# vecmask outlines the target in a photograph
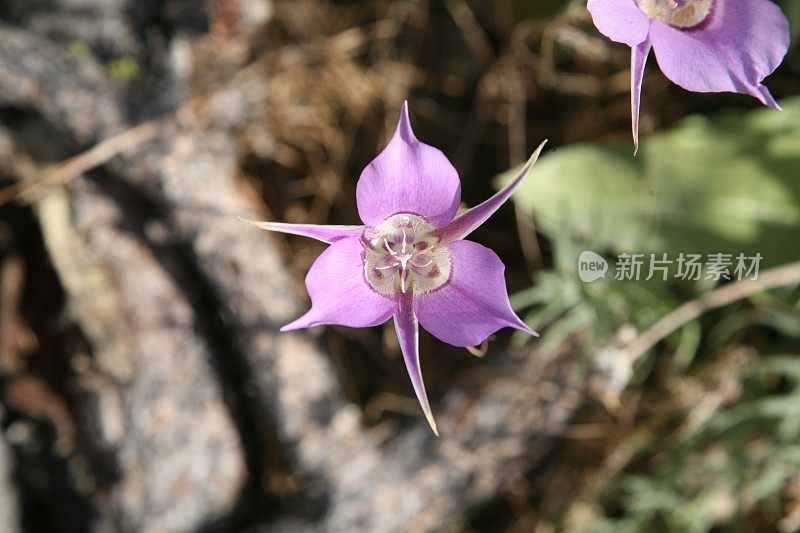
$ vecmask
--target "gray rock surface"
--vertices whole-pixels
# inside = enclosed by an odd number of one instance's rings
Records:
[[[97,436],[97,445],[112,456],[121,479],[110,489],[112,497],[97,493],[97,504],[104,514],[101,520],[109,526],[146,531],[186,531],[230,514],[247,479],[240,439],[217,377],[215,355],[197,321],[197,317],[180,281],[169,268],[169,253],[156,253],[145,235],[150,222],[130,204],[122,191],[79,179],[67,190],[57,187],[41,198],[35,205],[47,249],[67,294],[69,309],[93,346],[96,366],[84,375],[81,384],[84,394],[93,398],[82,418],[93,426],[87,430]],[[68,54],[34,37],[14,30],[0,29],[0,61],[14,62],[15,84],[1,80],[0,104],[32,108],[79,140],[91,140],[119,128],[119,112],[113,93],[100,71],[64,68],[52,82],[52,70],[69,63]],[[20,47],[27,48],[28,59],[18,62]],[[83,95],[84,101],[75,101],[73,95]]]
[[[258,529],[349,531],[449,530],[465,528],[471,510],[491,499],[538,464],[581,401],[581,385],[564,371],[569,349],[542,359],[531,353],[487,359],[479,377],[457,376],[442,401],[433,405],[443,437],[435,438],[423,418],[398,431],[366,430],[359,409],[346,401],[327,355],[307,333],[279,334],[278,327],[300,312],[300,304],[273,236],[238,222],[237,216],[254,217],[257,207],[237,181],[237,148],[230,121],[184,109],[176,119],[165,120],[157,137],[37,200],[36,210],[54,266],[67,293],[69,308],[92,346],[95,366],[79,385],[95,400],[84,418],[118,466],[120,478],[108,487],[109,500],[94,499],[105,526],[144,531],[182,531],[238,518]],[[34,109],[45,121],[44,127],[57,127],[79,142],[96,142],[137,122],[123,113],[119,95],[100,68],[70,63],[69,53],[46,40],[18,30],[0,26],[0,106]],[[314,509],[296,519],[281,517],[279,523],[241,511],[267,492],[263,485],[283,467],[299,486],[299,509]]]
[[[13,480],[13,473],[14,467],[12,454],[4,439],[4,435],[0,431],[0,525],[2,525],[2,530],[9,533],[16,533],[22,529],[20,528],[17,492]],[[4,416],[4,412],[2,406],[0,406],[0,421]]]

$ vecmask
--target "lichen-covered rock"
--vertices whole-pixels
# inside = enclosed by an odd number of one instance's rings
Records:
[[[111,84],[101,66],[90,57],[80,58],[75,57],[62,47],[24,31],[0,24],[0,102],[3,106],[36,111],[61,135],[66,134],[77,143],[88,143],[113,134],[123,126],[122,116]]]

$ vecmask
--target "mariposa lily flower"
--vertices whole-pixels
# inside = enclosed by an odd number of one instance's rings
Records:
[[[596,27],[611,40],[631,46],[631,90],[632,128],[634,144],[638,151],[638,139],[640,96],[645,63],[652,47],[660,68],[667,78],[679,86],[694,92],[734,92],[752,95],[766,105],[777,109],[781,109],[762,81],[779,66],[787,52],[789,44],[789,23],[779,7],[770,0],[588,0],[588,7]]]
[[[305,281],[312,303],[310,311],[281,329],[286,331],[326,324],[354,327],[367,327],[381,324],[393,317],[397,335],[414,391],[434,433],[438,434],[427,396],[420,368],[418,342],[420,325],[443,342],[462,347],[478,345],[494,332],[504,327],[511,327],[536,335],[511,309],[504,278],[504,265],[495,253],[482,245],[463,239],[484,222],[508,199],[537,159],[544,142],[508,185],[483,203],[456,216],[460,201],[460,182],[457,172],[443,153],[417,139],[411,127],[405,102],[394,136],[383,151],[363,170],[357,185],[357,208],[364,225],[344,226],[293,224],[247,221],[263,229],[310,237],[330,244],[310,268]]]

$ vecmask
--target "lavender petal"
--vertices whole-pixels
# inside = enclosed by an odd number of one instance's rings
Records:
[[[504,278],[505,265],[493,251],[477,243],[459,240],[446,245],[451,255],[452,267],[451,276],[446,284],[428,293],[414,295],[414,310],[423,328],[442,341],[460,347],[478,345],[490,335],[503,327],[512,327],[538,336],[511,309]]]
[[[446,243],[464,238],[482,224],[504,204],[511,196],[514,191],[520,184],[538,158],[547,141],[543,141],[517,174],[506,186],[484,202],[466,211],[457,217],[448,225],[437,232],[437,236],[441,242]]]
[[[250,224],[256,227],[270,231],[309,237],[329,244],[344,238],[360,236],[364,230],[364,226],[298,224],[294,224],[260,221],[255,221],[239,217],[239,220]]]
[[[438,436],[438,430],[430,407],[421,372],[419,357],[419,338],[418,321],[414,314],[411,292],[399,295],[397,308],[394,317],[395,327],[398,339],[413,388],[427,420],[434,433]]]
[[[365,278],[362,254],[363,248],[359,239],[350,237],[335,241],[317,259],[308,272],[305,283],[312,302],[312,307],[307,313],[291,323],[281,328],[281,332],[325,324],[341,325],[352,327],[367,327],[380,324],[388,320],[394,312],[396,305],[393,299],[380,295],[369,286]]]
[[[363,171],[358,182],[356,192],[358,209],[361,220],[370,227],[374,227],[391,215],[404,212],[420,215],[437,227],[441,227],[453,220],[460,202],[460,181],[457,172],[445,155],[437,149],[418,140],[412,131],[408,115],[408,106],[404,102],[396,132],[386,147]]]
[[[588,7],[594,23],[598,30],[610,39],[614,41],[626,44],[632,48],[646,40],[650,26],[650,19],[640,11],[633,0],[588,0]]]
[[[639,146],[639,129],[640,103],[642,84],[646,61],[651,48],[651,44],[649,40],[637,45],[632,47],[631,52],[631,106],[632,132],[634,144],[634,156],[638,152]]]
[[[709,19],[700,27],[687,30],[676,28],[659,21],[653,21],[650,32],[650,37],[660,69],[671,81],[688,90],[698,92],[738,92],[752,95],[766,105],[778,106],[761,82],[779,66],[788,50],[789,42],[789,30],[788,21],[778,6],[770,0],[717,0]]]

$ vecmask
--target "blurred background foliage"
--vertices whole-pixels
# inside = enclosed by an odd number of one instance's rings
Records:
[[[534,274],[534,285],[513,295],[511,304],[526,317],[528,324],[543,332],[542,343],[557,343],[577,334],[587,339],[581,346],[591,364],[608,366],[612,390],[627,387],[619,396],[602,398],[612,418],[628,427],[620,435],[597,437],[606,443],[601,468],[575,485],[578,497],[564,504],[559,527],[579,531],[737,531],[800,531],[800,287],[756,295],[686,323],[666,339],[667,351],[640,358],[631,369],[612,347],[651,325],[684,302],[714,290],[713,281],[627,281],[614,279],[613,263],[619,253],[667,254],[674,261],[680,252],[762,254],[762,269],[800,261],[800,99],[784,98],[782,114],[764,110],[718,110],[705,114],[691,114],[645,137],[639,155],[633,158],[630,140],[610,137],[606,140],[573,144],[548,150],[513,198],[521,212],[532,219],[552,254],[552,267]],[[588,249],[605,256],[612,265],[606,277],[588,284],[580,281],[577,271],[579,254]],[[790,19],[794,54],[788,62],[795,65],[800,23],[800,0],[780,2]],[[564,6],[557,1],[525,7],[538,16],[549,16]],[[597,452],[593,445],[577,444],[564,455]],[[494,182],[497,189],[513,175],[514,167]],[[588,427],[601,433],[612,429],[602,424]]]
[[[572,237],[618,253],[628,251],[670,252],[691,251],[699,253],[727,252],[762,253],[764,268],[798,259],[798,250],[785,244],[800,239],[800,182],[795,178],[799,161],[796,148],[800,142],[800,99],[784,100],[784,113],[771,113],[767,110],[722,115],[714,118],[693,115],[669,130],[649,135],[638,157],[632,157],[629,143],[616,145],[586,143],[558,149],[544,156],[537,168],[537,178],[525,182],[516,196],[517,203],[535,215],[538,227],[550,237],[567,227]]]
[[[614,279],[613,265],[605,278],[588,284],[577,278],[578,255],[585,249],[605,254],[612,266],[617,252],[666,253],[674,260],[679,252],[763,254],[762,268],[800,260],[800,180],[798,174],[800,135],[800,99],[786,99],[783,114],[762,110],[728,113],[714,117],[691,116],[670,129],[650,135],[635,160],[627,143],[580,143],[545,154],[530,177],[516,193],[515,200],[536,222],[536,229],[551,242],[554,268],[537,274],[533,287],[513,295],[512,302],[532,327],[545,330],[542,343],[558,343],[573,335],[590,332],[583,348],[596,358],[598,345],[610,342],[621,327],[631,325],[644,330],[687,298],[708,292],[714,286],[704,279],[696,282],[632,281]],[[797,348],[800,337],[800,291],[796,289],[755,296],[748,303],[729,307],[713,316],[689,322],[669,339],[670,360],[657,365],[653,358],[638,362],[638,368],[611,371],[645,387],[663,379],[663,395],[651,409],[641,411],[630,433],[616,445],[615,453],[624,455],[624,464],[606,464],[612,470],[581,491],[592,495],[576,507],[576,529],[592,531],[640,531],[654,528],[672,531],[709,531],[724,524],[753,531],[754,513],[775,521],[780,530],[793,531],[800,527],[800,510],[791,503],[792,514],[784,515],[786,499],[796,498],[800,468],[800,359],[780,350]],[[498,188],[513,174],[513,170],[497,179]],[[623,364],[612,351],[611,366]],[[619,408],[617,398],[609,407]]]

